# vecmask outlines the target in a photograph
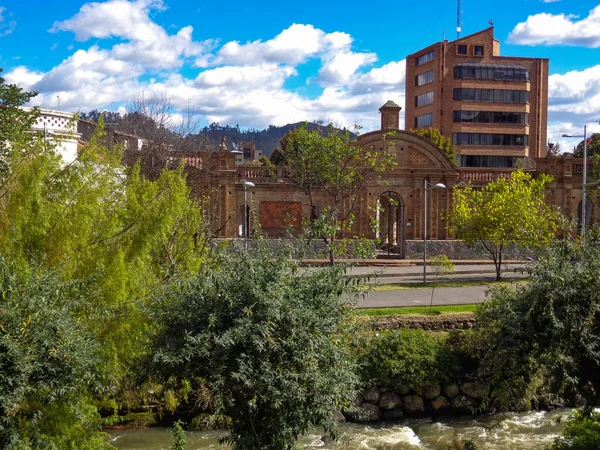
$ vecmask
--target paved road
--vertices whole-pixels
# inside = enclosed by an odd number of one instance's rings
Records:
[[[432,289],[428,288],[421,288],[417,289],[389,290],[381,290],[371,291],[366,297],[359,300],[356,306],[359,308],[392,307],[409,306],[429,306],[431,299]],[[478,303],[485,300],[488,287],[484,286],[471,286],[467,287],[445,288],[435,288],[433,300],[433,304],[437,306],[442,305],[450,305]]]
[[[375,290],[370,292],[367,297],[360,299],[357,304],[358,308],[417,306],[428,306],[431,300],[432,288],[422,288],[422,266],[394,267],[385,267],[381,268],[369,266],[367,267],[353,267],[346,274],[353,276],[364,276],[368,274],[376,274],[370,281],[371,284],[385,285],[397,283],[409,284],[414,283],[415,289]],[[440,281],[449,280],[457,281],[462,280],[477,280],[482,282],[482,286],[452,287],[440,287],[433,289],[433,305],[452,305],[478,303],[485,300],[489,287],[486,283],[495,281],[495,269],[493,265],[487,264],[456,265],[454,274],[440,278]],[[523,264],[509,266],[503,273],[503,277],[507,281],[525,278],[526,274],[516,272],[511,268],[523,268]]]

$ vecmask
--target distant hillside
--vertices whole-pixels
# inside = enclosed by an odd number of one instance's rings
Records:
[[[305,122],[299,122],[278,127],[270,125],[264,130],[252,129],[241,130],[239,125],[232,126],[213,123],[199,130],[181,129],[176,126],[171,127],[172,118],[167,113],[163,115],[159,114],[154,118],[139,112],[133,112],[122,115],[117,112],[94,110],[87,113],[80,114],[80,119],[97,123],[102,116],[107,127],[153,141],[158,140],[169,143],[172,147],[184,151],[200,151],[209,141],[215,149],[220,142],[221,136],[226,136],[226,144],[229,150],[240,149],[242,142],[255,142],[257,150],[262,151],[265,156],[270,157],[274,150],[278,147],[280,139],[289,131],[301,127]],[[309,122],[305,124],[309,130],[319,130],[324,133],[329,128],[325,125]]]
[[[226,141],[228,149],[233,149],[240,146],[242,142],[255,142],[257,150],[262,151],[265,156],[269,157],[278,146],[280,140],[288,131],[296,129],[302,126],[306,122],[298,122],[293,124],[289,124],[279,127],[271,125],[267,128],[262,130],[251,129],[241,131],[239,127],[223,126],[216,124],[212,124],[206,127],[201,131],[200,135],[209,137],[211,141],[219,143],[221,136],[226,136]],[[327,131],[327,126],[309,122],[305,124],[309,130],[320,130],[322,133]]]

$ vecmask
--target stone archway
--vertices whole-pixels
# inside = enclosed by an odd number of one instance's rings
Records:
[[[377,237],[383,250],[387,252],[388,256],[394,255],[400,258],[404,258],[404,243],[405,239],[404,226],[404,203],[400,195],[393,191],[386,191],[379,196],[377,200],[377,211],[376,218],[378,226],[378,232]]]

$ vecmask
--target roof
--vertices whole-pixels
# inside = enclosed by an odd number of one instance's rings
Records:
[[[399,105],[398,105],[394,102],[390,100],[389,100],[381,107],[384,108],[399,108]]]
[[[467,62],[465,63],[456,64],[455,67],[464,67],[483,68],[487,68],[510,69],[519,69],[528,70],[527,68],[521,65],[517,64],[509,64],[487,63],[477,63]]]

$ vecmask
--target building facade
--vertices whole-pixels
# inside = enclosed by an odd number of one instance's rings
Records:
[[[494,39],[492,27],[477,33],[452,41],[438,42],[406,57],[406,89],[405,128],[437,128],[445,136],[451,139],[457,150],[458,162],[461,167],[485,168],[514,168],[520,158],[545,158],[547,146],[548,59],[501,56],[499,40]]]

